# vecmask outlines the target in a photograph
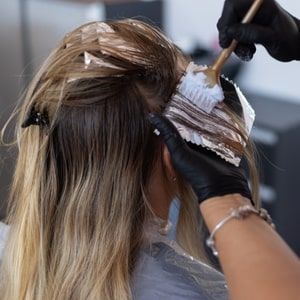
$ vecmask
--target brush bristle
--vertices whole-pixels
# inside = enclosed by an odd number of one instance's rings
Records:
[[[212,87],[210,87],[208,82],[207,77],[202,71],[204,69],[199,69],[199,66],[195,65],[197,67],[191,67],[187,73],[182,79],[178,87],[178,92],[183,96],[188,99],[198,107],[207,113],[210,113],[217,103],[223,101],[224,97],[223,91],[221,87],[217,84]]]

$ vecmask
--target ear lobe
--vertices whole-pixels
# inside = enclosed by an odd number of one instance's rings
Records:
[[[163,145],[163,164],[167,175],[172,181],[176,180],[176,172],[174,167],[173,166],[170,153],[166,145]]]

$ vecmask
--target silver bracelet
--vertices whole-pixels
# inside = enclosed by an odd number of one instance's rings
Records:
[[[210,248],[215,256],[218,256],[218,251],[216,250],[215,243],[215,238],[214,238],[217,231],[225,224],[229,221],[233,219],[239,219],[241,220],[247,218],[249,215],[254,214],[260,217],[264,220],[273,228],[275,228],[275,226],[270,216],[266,210],[262,208],[258,210],[256,210],[253,206],[249,205],[246,205],[239,207],[236,209],[232,209],[230,215],[225,218],[217,224],[206,241],[206,245]]]

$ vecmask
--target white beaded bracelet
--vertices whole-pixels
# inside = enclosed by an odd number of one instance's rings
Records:
[[[217,224],[206,241],[206,245],[210,248],[215,256],[218,256],[218,252],[215,247],[215,241],[214,237],[216,233],[224,224],[233,219],[239,219],[241,220],[247,218],[249,215],[254,214],[260,217],[264,220],[273,228],[275,228],[275,226],[270,216],[266,210],[262,208],[258,210],[256,210],[253,206],[249,205],[246,205],[239,207],[236,209],[232,209],[230,215],[225,218]]]

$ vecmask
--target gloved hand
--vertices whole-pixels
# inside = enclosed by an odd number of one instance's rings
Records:
[[[274,0],[265,0],[252,21],[248,24],[242,24],[240,23],[253,1],[254,0],[225,0],[222,13],[217,25],[219,32],[219,43],[222,48],[227,48],[233,39],[240,41],[235,52],[242,60],[250,60],[253,56],[256,50],[255,44],[259,44],[263,45],[272,57],[280,61],[300,60],[300,21],[286,11]]]
[[[181,137],[179,133],[175,127],[166,117],[152,113],[150,113],[148,119],[153,126],[159,130],[161,136],[169,150],[174,167],[191,185],[195,192],[199,200],[199,203],[209,198],[216,196],[221,196],[229,194],[238,193],[250,199],[251,199],[251,194],[248,185],[244,170],[240,167],[237,167],[225,161],[209,150],[204,149],[200,146],[196,146],[197,150],[192,149]]]

